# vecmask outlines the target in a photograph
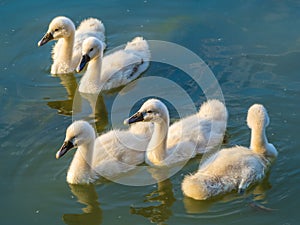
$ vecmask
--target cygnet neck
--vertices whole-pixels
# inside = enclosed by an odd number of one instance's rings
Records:
[[[76,151],[70,166],[69,169],[67,176],[67,181],[70,183],[89,183],[92,179],[92,160],[93,156],[94,140],[90,141],[90,142],[80,145]]]
[[[92,82],[99,84],[99,83],[101,79],[101,74],[102,62],[102,58],[99,56],[97,56],[97,57],[91,60],[88,65],[87,70],[87,75],[89,76],[89,80]]]
[[[146,162],[149,164],[157,165],[158,166],[163,165],[163,162],[166,157],[166,146],[168,133],[169,125],[169,120],[168,118],[166,119],[162,119],[161,121],[157,122],[154,123],[154,128],[152,136],[148,145],[146,153],[147,157],[146,158]]]
[[[63,41],[59,55],[59,61],[65,62],[67,66],[68,65],[71,65],[73,53],[74,39],[74,31],[67,37],[65,37],[62,39]]]
[[[103,83],[102,85],[101,82],[101,74],[102,60],[100,56],[98,57],[93,59],[88,63],[86,71],[80,82],[79,91],[85,93],[97,93],[101,91]]]
[[[251,140],[250,149],[252,149],[255,153],[260,154],[267,154],[267,146],[268,142],[265,131],[265,127],[253,127],[251,131]]]

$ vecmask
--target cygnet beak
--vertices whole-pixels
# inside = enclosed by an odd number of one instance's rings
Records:
[[[131,124],[137,122],[143,121],[144,119],[143,113],[139,112],[136,113],[126,120],[126,121],[127,124]]]
[[[47,32],[49,33],[46,33],[43,37],[38,43],[38,45],[39,47],[54,39],[54,38],[52,34],[53,33]]]
[[[56,154],[56,158],[58,159],[62,157],[64,155],[70,150],[73,148],[74,148],[74,144],[70,141],[65,141],[61,147]]]
[[[76,72],[78,72],[78,73],[82,71],[86,65],[90,60],[90,58],[88,54],[84,54],[86,55],[83,55],[79,64],[77,68],[76,67]]]

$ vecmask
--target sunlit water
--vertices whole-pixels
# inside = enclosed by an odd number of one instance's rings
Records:
[[[1,79],[0,84],[1,112],[0,123],[0,139],[1,207],[0,216],[1,224],[171,224],[270,224],[287,225],[298,224],[300,217],[298,211],[299,201],[299,158],[298,149],[300,145],[299,135],[300,41],[300,3],[296,1],[197,1],[154,1],[150,0],[132,1],[55,1],[32,1],[0,1],[0,12],[1,24],[0,43],[1,47],[0,62]],[[254,103],[263,103],[267,109],[271,119],[271,123],[267,130],[269,140],[278,148],[279,156],[266,180],[249,191],[246,196],[239,196],[233,193],[212,201],[198,202],[183,197],[180,187],[184,175],[196,170],[200,159],[194,159],[179,172],[163,183],[144,186],[127,186],[112,182],[92,186],[69,186],[65,180],[66,173],[72,154],[68,155],[60,160],[55,160],[55,153],[63,141],[66,127],[72,122],[73,102],[80,74],[53,77],[49,74],[51,63],[50,53],[52,42],[38,49],[37,43],[47,29],[49,21],[57,15],[66,15],[73,19],[77,25],[82,19],[92,16],[100,18],[105,23],[107,34],[108,50],[125,43],[137,35],[141,35],[150,40],[162,40],[176,43],[190,49],[206,62],[218,80],[230,115],[227,129],[228,141],[224,146],[241,145],[249,145],[249,131],[245,122],[247,108]],[[183,86],[198,107],[205,99],[203,93],[177,69],[160,63],[152,63],[149,69],[142,77],[159,76],[172,80]],[[99,133],[110,129],[111,123],[110,113],[117,92],[104,94],[99,100],[97,110],[98,120],[96,124]],[[76,109],[76,115],[90,121],[93,119],[84,99],[77,99],[84,110]],[[171,107],[172,122],[178,118],[178,113]],[[169,91],[162,88],[154,97]],[[135,111],[128,104],[124,110]],[[139,87],[138,81],[132,89]],[[138,102],[133,108],[139,108]]]

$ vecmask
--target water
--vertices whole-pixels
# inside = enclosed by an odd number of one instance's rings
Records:
[[[300,218],[296,211],[299,201],[299,157],[297,153],[299,145],[299,109],[300,33],[298,28],[300,24],[300,3],[296,1],[210,1],[153,1],[149,0],[133,1],[55,1],[2,1],[0,3],[1,32],[0,39],[1,50],[0,59],[1,80],[0,85],[1,113],[0,126],[1,224],[184,224],[268,224],[289,225],[296,224]],[[196,169],[200,159],[193,160],[178,173],[159,185],[137,186],[127,186],[112,182],[91,186],[70,186],[64,181],[72,153],[60,160],[55,160],[55,153],[63,141],[65,130],[72,120],[72,105],[80,74],[54,77],[49,74],[51,62],[50,53],[52,43],[38,49],[37,43],[44,33],[50,20],[57,15],[65,15],[71,17],[77,24],[86,17],[95,16],[103,21],[107,29],[108,51],[126,42],[138,34],[150,40],[162,40],[176,43],[189,49],[195,53],[207,63],[219,82],[230,114],[228,126],[228,142],[225,146],[238,145],[249,145],[249,131],[245,122],[246,113],[249,106],[254,103],[263,103],[268,110],[272,122],[267,130],[269,139],[278,149],[279,156],[268,177],[244,197],[231,194],[217,200],[200,202],[184,198],[180,189],[180,185],[184,175]],[[173,67],[154,62],[143,77],[160,76],[174,81],[183,86],[198,107],[205,98],[202,91],[184,76],[183,72]],[[98,113],[100,119],[96,125],[99,133],[111,128],[111,109],[117,93],[103,94]],[[175,107],[170,109],[173,120],[179,118]],[[152,95],[166,94],[168,90],[162,89]],[[273,210],[259,210],[255,203]],[[89,112],[78,115],[91,120]],[[123,110],[134,111],[128,104]],[[121,113],[115,116],[122,121]],[[133,92],[139,85],[138,81],[136,86],[132,87]]]

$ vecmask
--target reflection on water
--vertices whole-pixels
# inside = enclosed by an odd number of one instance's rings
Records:
[[[50,101],[46,104],[51,108],[56,109],[58,112],[58,114],[64,114],[62,115],[72,116],[73,108],[73,101],[78,85],[75,77],[74,74],[65,74],[61,75],[57,75],[58,78],[60,78],[62,86],[66,89],[67,93],[68,94],[67,99],[63,100]],[[75,105],[80,105],[80,102],[77,102],[79,103]]]
[[[157,184],[158,188],[158,190],[156,190],[146,195],[146,199],[144,201],[145,203],[154,204],[154,205],[147,206],[141,207],[136,207],[132,206],[130,210],[131,214],[134,214],[143,216],[149,219],[151,223],[159,223],[167,221],[172,215],[172,212],[171,207],[176,200],[173,193],[171,180],[167,179],[167,180],[162,181]]]
[[[82,208],[83,213],[79,214],[64,214],[63,216],[63,220],[66,224],[73,225],[83,224],[94,225],[98,225],[102,223],[102,211],[100,207],[100,203],[98,201],[98,196],[96,191],[94,185],[73,185],[69,184],[70,188],[72,192],[76,197],[80,203],[86,206],[87,207]]]
[[[79,105],[73,104],[74,110],[76,110],[76,113],[72,114],[74,118],[83,119],[85,118],[95,124],[95,127],[98,133],[102,133],[100,132],[104,130],[108,124],[108,114],[104,100],[103,96],[100,92],[100,94],[86,94],[77,92],[75,99],[80,98],[83,104]],[[85,103],[84,105],[84,101],[88,101],[88,105],[87,107]],[[78,108],[82,108],[82,112],[80,114]]]
[[[176,200],[174,196],[173,190],[173,186],[169,178],[167,178],[169,173],[168,169],[154,168],[149,168],[148,170],[151,174],[154,179],[158,180],[162,180],[157,183],[157,190],[154,191],[146,195],[146,199],[144,201],[147,206],[140,207],[132,206],[130,211],[131,213],[143,216],[149,219],[151,223],[155,223],[159,224],[168,220],[172,216],[172,212],[171,207]]]
[[[71,116],[75,119],[83,119],[94,122],[97,132],[100,133],[105,129],[108,123],[108,115],[105,104],[104,99],[101,93],[99,95],[78,93],[78,86],[76,77],[72,74],[65,74],[56,76],[61,80],[61,85],[66,89],[67,95],[67,99],[62,100],[50,101],[46,104],[51,108],[57,110],[58,114],[66,115],[67,116]],[[88,104],[85,104],[87,100]]]

